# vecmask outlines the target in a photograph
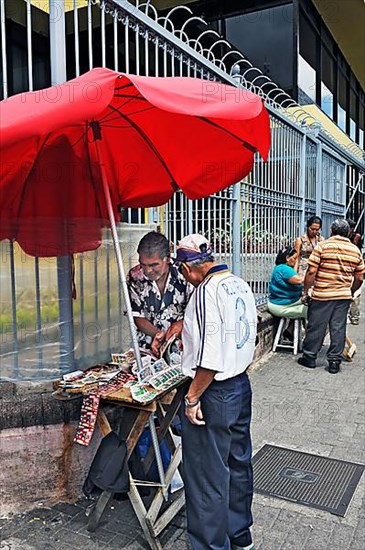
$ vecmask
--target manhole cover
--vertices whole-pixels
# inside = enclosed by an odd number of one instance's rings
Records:
[[[359,481],[364,470],[365,466],[357,464],[270,445],[265,445],[256,454],[253,459],[254,479],[254,490],[258,493],[288,500],[308,506],[325,510],[340,516],[344,516]]]

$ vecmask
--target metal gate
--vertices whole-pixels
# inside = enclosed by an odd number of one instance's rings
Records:
[[[133,4],[124,0],[50,0],[48,9],[40,9],[41,3],[31,0],[0,0],[1,20],[3,97],[22,91],[36,89],[77,76],[96,66],[144,75],[189,76],[221,81],[252,90],[264,98],[271,117],[272,147],[268,163],[257,157],[253,171],[244,181],[207,199],[191,202],[178,192],[165,207],[142,210],[124,210],[121,217],[128,225],[128,258],[136,248],[141,231],[157,226],[175,243],[188,232],[202,232],[212,240],[219,258],[250,283],[255,293],[257,304],[266,303],[269,277],[277,250],[303,232],[306,218],[315,213],[324,217],[323,232],[327,237],[331,221],[346,214],[346,180],[365,168],[353,151],[343,149],[315,124],[308,121],[308,116],[289,96],[212,29],[200,18],[194,16],[188,6],[177,6],[162,18],[151,2]],[[58,369],[70,370],[78,366],[86,366],[108,358],[110,353],[128,345],[117,276],[110,247],[110,239],[106,231],[103,246],[97,251],[74,257],[78,300],[73,301],[69,277],[73,267],[70,259],[49,261],[27,257],[15,243],[1,243],[2,279],[0,293],[1,377],[11,379],[52,377]]]

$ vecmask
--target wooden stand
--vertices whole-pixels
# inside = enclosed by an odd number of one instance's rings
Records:
[[[356,344],[352,342],[348,336],[346,336],[346,344],[343,353],[344,358],[349,362],[352,362],[352,359],[357,350],[357,348]]]
[[[137,489],[137,483],[130,474],[130,489],[128,496],[144,533],[146,539],[152,550],[161,550],[162,546],[158,540],[158,536],[185,504],[184,492],[181,488],[180,493],[158,518],[160,511],[173,477],[181,463],[181,445],[175,446],[170,427],[180,405],[185,388],[185,384],[178,387],[171,402],[165,396],[157,399],[148,405],[139,405],[135,403],[127,402],[119,397],[124,397],[116,392],[105,397],[101,401],[97,419],[101,431],[104,436],[111,432],[111,427],[106,412],[106,404],[117,404],[128,409],[131,414],[131,420],[128,425],[123,425],[129,457],[133,451],[151,415],[156,413],[159,423],[158,438],[159,442],[165,439],[169,446],[171,453],[171,460],[165,475],[165,485],[155,484],[157,491],[148,509],[146,507]],[[91,532],[95,531],[106,508],[113,496],[111,492],[103,491],[90,514],[87,529]],[[148,472],[154,458],[153,446],[151,446],[143,462],[144,471]]]

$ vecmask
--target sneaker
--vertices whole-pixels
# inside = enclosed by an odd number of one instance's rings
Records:
[[[304,355],[298,359],[297,362],[299,364],[308,368],[315,368],[316,366],[315,361],[312,360]]]
[[[336,374],[340,372],[340,361],[336,361],[332,360],[333,361],[329,361],[328,372],[332,374]]]
[[[255,548],[253,543],[248,546],[239,546],[232,543],[231,546],[231,550],[255,550]]]

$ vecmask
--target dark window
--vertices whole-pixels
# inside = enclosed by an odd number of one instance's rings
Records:
[[[329,117],[333,118],[333,98],[335,90],[335,80],[334,76],[335,72],[334,67],[334,61],[332,57],[322,45],[321,68],[321,108]]]
[[[282,88],[291,89],[293,81],[293,5],[288,5],[271,8],[227,18],[225,19],[226,35],[227,40],[234,44],[249,59],[253,65],[258,67]],[[251,78],[255,74],[251,72]]]
[[[299,50],[300,54],[311,67],[315,69],[317,68],[317,34],[306,18],[301,14],[299,24]]]

